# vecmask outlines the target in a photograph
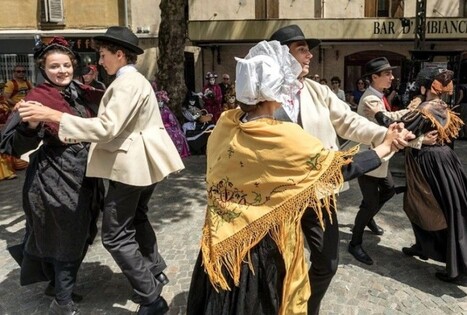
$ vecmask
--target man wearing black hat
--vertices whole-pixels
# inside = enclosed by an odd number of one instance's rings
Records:
[[[373,260],[362,247],[362,241],[365,226],[369,226],[377,235],[382,235],[385,231],[377,226],[374,222],[373,218],[386,202],[392,198],[395,193],[393,180],[391,174],[388,170],[389,161],[383,161],[380,167],[358,178],[358,181],[363,198],[358,212],[355,219],[355,223],[352,232],[352,237],[347,250],[359,261],[369,265],[373,264]],[[390,112],[390,105],[384,94],[384,90],[390,88],[393,78],[392,70],[396,68],[390,64],[386,57],[379,57],[369,61],[365,66],[365,72],[364,77],[368,77],[370,81],[370,85],[363,94],[359,102],[357,113],[371,121],[376,122],[374,116],[376,112],[384,112],[385,115],[395,120],[399,119],[410,110],[407,109]],[[436,136],[433,132],[418,138],[410,143],[411,147],[419,148],[422,143],[427,144],[434,144]],[[369,148],[362,144],[361,149],[365,150]]]
[[[102,99],[97,117],[88,119],[61,113],[44,106],[26,106],[19,109],[24,121],[49,121],[59,123],[59,139],[66,143],[91,142],[86,175],[110,180],[104,202],[102,225],[102,242],[129,281],[140,306],[138,315],[160,315],[168,312],[168,305],[161,295],[162,286],[169,281],[163,272],[166,266],[158,250],[156,236],[147,217],[148,203],[157,183],[169,174],[184,168],[178,152],[164,127],[154,92],[149,81],[137,71],[134,65],[138,55],[144,52],[138,45],[138,37],[126,27],[114,26],[108,29],[104,35],[95,37],[100,56],[99,63],[109,75],[116,75],[116,79],[108,87]]]
[[[302,72],[299,76],[305,86],[300,93],[294,96],[275,113],[276,119],[298,123],[309,133],[321,140],[324,145],[325,149],[339,150],[338,136],[361,143],[377,145],[381,143],[386,133],[387,129],[369,121],[352,111],[348,105],[337,97],[328,87],[305,77],[309,71],[310,60],[313,56],[310,50],[319,45],[320,40],[307,38],[298,25],[289,25],[276,31],[270,38],[288,46],[292,55],[302,64]],[[336,212],[332,212],[331,217],[324,216],[326,229],[323,230],[314,210],[309,207],[302,218],[302,228],[308,243],[310,250],[311,267],[309,271],[309,275],[312,288],[312,295],[308,302],[308,314],[318,314],[321,301],[337,269],[338,263],[338,255],[339,233]],[[398,145],[400,149],[408,143],[404,139],[399,139]]]

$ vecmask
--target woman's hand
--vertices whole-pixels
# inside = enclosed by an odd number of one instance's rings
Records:
[[[62,116],[62,112],[54,110],[46,106],[43,106],[40,102],[32,101],[24,101],[19,103],[19,106],[18,110],[21,117],[24,122],[32,123],[43,122],[52,122],[59,123]]]
[[[391,153],[392,152],[396,152],[405,146],[401,146],[401,138],[405,143],[405,139],[412,138],[411,132],[404,128],[403,129],[403,124],[399,123],[392,123],[389,127],[384,140],[381,144],[374,148],[378,156],[381,158]]]

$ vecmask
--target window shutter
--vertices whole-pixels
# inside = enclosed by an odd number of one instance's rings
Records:
[[[44,0],[43,5],[44,3],[44,12],[45,22],[53,22],[57,23],[59,22],[63,22],[64,18],[63,13],[63,0]]]

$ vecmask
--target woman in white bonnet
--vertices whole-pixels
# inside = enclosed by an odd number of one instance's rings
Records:
[[[343,181],[360,175],[380,165],[380,158],[391,153],[393,139],[398,136],[397,125],[391,125],[384,143],[372,150],[355,155],[357,148],[344,152],[326,151],[319,140],[309,135],[296,124],[274,120],[273,113],[302,87],[297,78],[301,71],[301,66],[290,53],[287,46],[281,46],[278,41],[262,41],[252,48],[245,59],[237,59],[236,76],[236,94],[241,108],[227,111],[222,114],[208,141],[207,152],[207,208],[201,243],[201,249],[193,274],[188,300],[187,314],[240,314],[244,315],[307,314],[307,298],[311,295],[304,253],[304,243],[300,225],[301,216],[308,206],[321,202],[328,213],[318,213],[320,219],[335,209],[332,197]]]

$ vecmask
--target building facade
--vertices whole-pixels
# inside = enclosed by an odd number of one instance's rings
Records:
[[[77,1],[71,0],[2,0],[3,13],[0,22],[0,81],[5,81],[11,78],[13,68],[15,64],[25,65],[28,69],[28,78],[35,83],[37,79],[37,70],[33,64],[32,53],[36,37],[44,41],[54,36],[63,36],[73,44],[75,49],[86,63],[97,64],[98,54],[91,46],[91,40],[93,36],[103,34],[110,25],[125,25],[131,28],[140,38],[140,45],[145,49],[145,53],[138,61],[138,68],[149,78],[154,75],[156,68],[158,31],[160,22],[159,0],[102,0],[98,1],[86,0]]]
[[[268,38],[276,29],[289,24],[299,24],[307,37],[318,38],[322,40],[321,46],[312,50],[314,57],[310,66],[310,74],[319,74],[321,78],[340,77],[344,83],[340,86],[347,91],[354,89],[356,80],[362,75],[364,63],[375,57],[386,56],[392,64],[400,67],[394,71],[396,79],[404,74],[404,68],[411,57],[410,51],[418,47],[424,50],[429,50],[450,52],[467,50],[467,37],[466,0],[427,0],[424,9],[426,25],[424,41],[420,44],[420,39],[416,40],[417,30],[417,12],[420,0],[335,0],[331,1],[315,0],[248,0],[230,1],[198,0],[190,3],[189,37],[194,45],[201,47],[201,73],[213,71],[219,74],[226,73],[234,74],[235,68],[234,57],[243,57],[254,43]],[[453,55],[447,52],[446,56],[439,56],[429,61],[447,63]]]
[[[417,12],[420,0],[242,0],[232,1],[202,0],[188,1],[188,23],[187,46],[185,50],[187,81],[189,89],[200,91],[204,83],[204,74],[209,71],[217,73],[220,78],[223,73],[228,73],[235,81],[235,57],[243,57],[254,44],[269,37],[279,27],[291,24],[299,24],[306,36],[322,39],[322,46],[314,49],[310,73],[329,79],[333,76],[339,76],[342,80],[342,88],[348,91],[353,89],[355,81],[362,75],[363,65],[373,57],[386,56],[393,65],[401,66],[394,72],[396,77],[404,76],[404,66],[411,57],[410,51],[420,45],[420,37],[417,41]],[[157,69],[158,35],[160,20],[159,0],[103,0],[99,1],[83,0],[2,0],[3,7],[13,14],[3,14],[0,20],[0,81],[7,81],[11,76],[11,70],[17,62],[28,66],[30,80],[36,82],[36,72],[32,58],[32,49],[35,36],[45,40],[56,35],[64,36],[72,41],[83,59],[90,63],[96,63],[98,56],[89,44],[93,36],[104,33],[109,25],[126,25],[136,33],[145,52],[138,60],[137,68],[151,80]],[[465,0],[426,0],[426,25],[423,50],[454,52],[467,50],[467,6]],[[433,62],[447,63],[451,56],[438,56]]]

